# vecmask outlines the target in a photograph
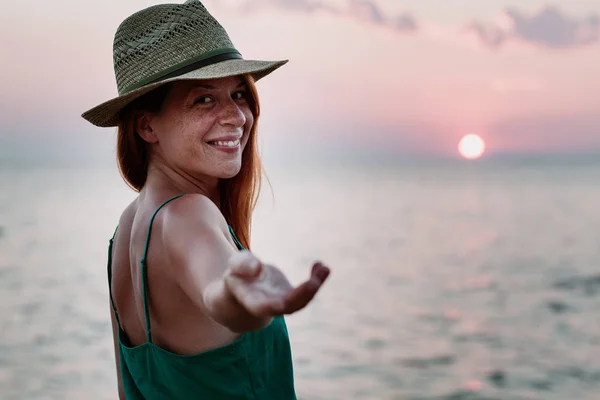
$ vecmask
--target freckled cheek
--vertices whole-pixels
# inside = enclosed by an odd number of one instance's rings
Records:
[[[181,130],[180,143],[180,152],[179,157],[180,157],[188,161],[194,160],[202,155],[202,149],[203,145],[202,138],[197,136],[195,133],[198,130],[191,126],[186,126]]]

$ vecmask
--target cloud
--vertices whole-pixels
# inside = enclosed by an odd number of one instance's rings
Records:
[[[351,18],[360,21],[406,33],[413,32],[418,30],[418,25],[417,21],[413,15],[409,13],[405,13],[398,15],[390,15],[380,8],[376,3],[371,0],[347,0],[345,6],[343,6],[318,0],[248,0],[243,7],[243,11],[253,11],[268,8],[276,8],[294,12],[300,12],[310,14],[321,11],[342,17]]]
[[[251,11],[263,8],[279,8],[287,10],[311,13],[318,11],[326,11],[335,13],[337,12],[336,8],[332,7],[321,1],[309,0],[248,0],[243,7],[245,11]]]
[[[486,25],[480,22],[474,21],[467,28],[468,31],[474,32],[481,42],[486,46],[492,49],[496,49],[502,46],[508,38],[508,33],[496,26],[492,25]]]
[[[591,14],[585,18],[579,19],[568,16],[556,8],[547,6],[534,15],[528,15],[516,9],[506,9],[504,13],[508,23],[508,27],[501,27],[494,24],[478,21],[474,21],[467,26],[467,31],[473,32],[484,45],[491,49],[499,49],[510,40],[519,40],[546,48],[559,49],[564,49],[594,44],[600,42],[600,17],[596,14]]]

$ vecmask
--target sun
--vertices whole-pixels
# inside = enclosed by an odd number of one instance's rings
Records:
[[[476,159],[480,157],[484,154],[486,147],[484,142],[482,138],[475,134],[469,134],[462,137],[458,145],[458,150],[461,156],[467,159]]]

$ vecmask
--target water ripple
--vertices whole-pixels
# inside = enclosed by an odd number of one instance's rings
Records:
[[[312,260],[323,259],[334,269],[331,279],[309,308],[288,318],[299,400],[337,399],[398,400],[536,400],[597,399],[600,392],[600,323],[598,317],[600,280],[596,267],[600,254],[596,234],[600,222],[598,168],[560,171],[498,169],[489,171],[424,169],[400,170],[323,169],[317,173],[303,171],[269,174],[277,195],[277,208],[259,204],[253,229],[253,245],[258,254],[282,268],[294,283],[302,281]],[[115,172],[33,170],[26,173],[0,171],[0,183],[13,187],[16,195],[2,199],[0,215],[0,399],[116,399],[116,380],[106,277],[106,245],[120,213],[133,197]]]

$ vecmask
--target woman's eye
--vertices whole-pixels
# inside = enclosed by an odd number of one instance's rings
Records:
[[[246,98],[246,92],[244,91],[238,91],[233,94],[233,99],[236,100],[241,100]]]
[[[204,97],[200,97],[194,101],[194,104],[205,104],[211,102],[212,100],[211,98],[207,96],[202,96]]]

